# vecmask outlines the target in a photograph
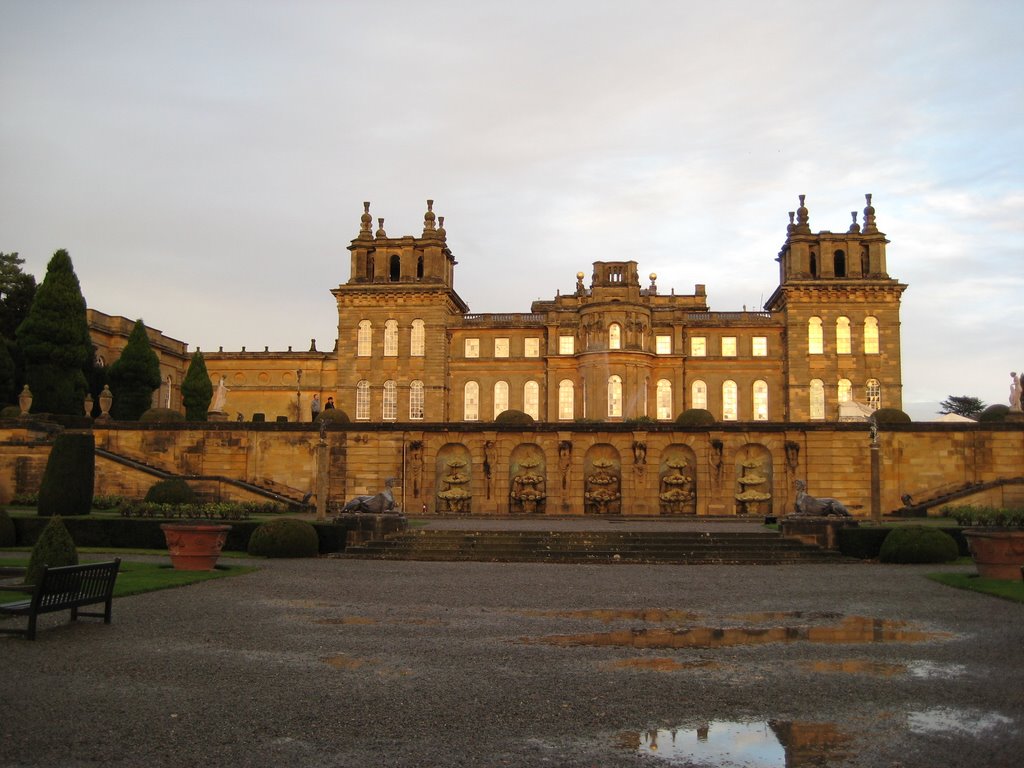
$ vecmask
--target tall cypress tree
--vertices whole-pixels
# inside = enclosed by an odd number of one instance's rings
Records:
[[[206,367],[204,357],[200,351],[196,350],[192,357],[182,384],[182,395],[188,421],[206,421],[213,394],[213,386]]]
[[[118,420],[138,420],[141,415],[152,406],[153,393],[160,385],[161,381],[158,357],[152,349],[144,323],[140,318],[136,323],[120,356],[108,369],[107,374],[114,400],[111,409],[111,416]]]
[[[83,369],[93,351],[86,319],[86,304],[68,252],[62,249],[55,252],[48,265],[43,283],[38,287],[27,315],[16,331],[17,343],[24,360],[26,381],[34,396],[32,411],[62,414],[81,415],[87,386]]]

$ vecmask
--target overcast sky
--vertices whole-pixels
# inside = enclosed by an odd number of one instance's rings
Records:
[[[1016,0],[845,2],[547,0],[395,2],[0,0],[0,251],[18,251],[39,281],[54,250],[69,249],[89,307],[135,319],[204,350],[307,349],[311,338],[329,351],[337,334],[337,312],[329,290],[349,278],[348,244],[357,233],[364,199],[392,236],[421,233],[426,198],[433,198],[457,260],[456,289],[474,312],[526,312],[534,299],[569,291],[594,260],[637,260],[642,275],[657,272],[659,290],[689,293],[702,282],[715,312],[759,308],[778,283],[777,255],[799,194],[806,194],[812,230],[845,231],[872,192],[879,228],[889,236],[889,274],[909,285],[902,305],[904,403],[968,394],[1006,403],[1010,370],[1024,369],[1024,44],[1024,4]]]

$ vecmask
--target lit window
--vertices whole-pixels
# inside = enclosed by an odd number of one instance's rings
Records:
[[[737,386],[734,381],[728,380],[722,384],[723,414],[723,421],[734,421],[738,419]]]
[[[608,417],[622,417],[622,381],[619,376],[615,375],[608,378]]]
[[[420,420],[424,419],[425,408],[424,407],[424,385],[422,381],[415,380],[410,383],[409,415],[411,420]]]
[[[574,418],[574,386],[572,380],[562,380],[559,384],[558,394],[559,410],[559,420],[570,420]]]
[[[737,353],[737,342],[736,337],[723,337],[721,341],[721,355],[727,357],[735,357]]]
[[[385,322],[384,333],[384,351],[383,353],[385,357],[396,357],[398,354],[398,324],[396,320],[390,319]]]
[[[866,383],[866,401],[869,408],[873,411],[878,410],[881,406],[881,393],[880,382],[875,379],[869,379]]]
[[[410,355],[414,357],[424,356],[425,352],[425,325],[423,319],[416,319],[412,321],[412,326],[410,344]]]
[[[357,356],[363,357],[371,355],[372,335],[372,323],[368,320],[361,320],[358,326],[357,337]]]
[[[494,358],[509,358],[509,338],[497,338],[494,342]]]
[[[389,380],[384,382],[382,405],[382,418],[385,420],[395,420],[397,417],[397,386],[394,380]]]
[[[702,357],[706,356],[706,337],[691,337],[690,342],[690,354],[694,357]]]
[[[465,384],[464,391],[464,420],[469,421],[475,421],[479,419],[479,384],[474,381],[470,381]]]
[[[668,420],[672,418],[672,386],[670,380],[662,379],[657,382],[656,389],[656,399],[657,419],[662,420]]]
[[[754,336],[752,339],[752,356],[759,357],[765,357],[768,353],[768,341],[766,336]]]
[[[672,351],[671,336],[667,335],[656,335],[656,353],[660,355],[666,355],[671,354]]]
[[[466,358],[479,358],[479,338],[466,338],[464,345],[464,353]]]
[[[575,337],[570,335],[563,335],[559,337],[559,354],[566,355],[570,355],[574,354],[574,341]]]
[[[505,381],[497,381],[494,386],[494,418],[497,418],[500,414],[509,409],[509,384]]]
[[[841,403],[850,402],[852,399],[852,383],[847,379],[840,379],[837,386],[838,396],[838,402]]]
[[[539,386],[537,382],[532,380],[525,383],[524,388],[524,412],[531,416],[536,420],[540,420],[539,405]]]
[[[524,341],[524,356],[528,358],[535,358],[539,357],[540,338],[526,338]]]
[[[810,420],[823,420],[825,417],[825,406],[824,383],[819,379],[815,379],[810,382],[809,391]]]
[[[612,323],[609,327],[609,349],[613,350],[617,350],[621,348],[621,326],[617,323]]]
[[[765,381],[759,380],[754,382],[752,391],[753,407],[753,416],[754,420],[768,421],[768,386]]]
[[[817,317],[811,317],[808,322],[808,350],[809,354],[823,354],[823,331],[821,318]]]
[[[695,380],[691,386],[691,407],[695,409],[707,409],[708,404],[707,397],[707,388],[705,382],[700,380]]]
[[[836,322],[836,350],[837,354],[851,354],[851,337],[850,322],[847,317],[839,317]]]
[[[875,317],[867,317],[864,322],[864,354],[879,354],[879,335],[878,322]]]
[[[356,390],[356,420],[369,420],[370,416],[370,384],[367,380],[362,380],[357,383]]]

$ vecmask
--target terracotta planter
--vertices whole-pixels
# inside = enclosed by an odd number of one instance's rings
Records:
[[[963,531],[980,576],[987,578],[1021,581],[1024,564],[1024,529],[975,528]]]
[[[231,525],[202,524],[165,523],[160,526],[164,532],[173,568],[178,570],[201,571],[213,571]]]

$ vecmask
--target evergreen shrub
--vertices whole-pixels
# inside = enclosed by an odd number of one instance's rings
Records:
[[[148,491],[143,501],[158,504],[178,505],[193,504],[197,501],[196,493],[186,481],[180,478],[173,478],[156,482]]]
[[[844,556],[867,560],[877,559],[883,543],[892,529],[884,527],[858,527],[856,528],[840,528],[837,532],[837,539],[839,550]]]
[[[493,420],[496,425],[525,426],[533,425],[536,421],[532,416],[522,411],[510,409],[502,412]]]
[[[181,387],[183,403],[186,410],[187,421],[207,421],[209,407],[212,401],[213,393],[213,386],[208,373],[202,353],[197,349],[192,358]]]
[[[317,421],[326,421],[330,423],[343,424],[349,424],[351,421],[347,413],[339,409],[338,408],[321,411]]]
[[[709,411],[705,409],[700,409],[692,408],[686,410],[677,417],[676,422],[677,425],[687,427],[695,427],[710,426],[715,424],[716,420],[713,414]]]
[[[16,545],[16,530],[13,522],[6,509],[0,509],[0,547],[11,547]]]
[[[44,566],[55,567],[78,564],[78,553],[72,538],[59,515],[54,515],[34,545],[25,577],[25,584],[38,584]]]
[[[880,408],[874,412],[872,416],[878,425],[887,424],[895,424],[912,423],[911,417],[900,409],[890,408]]]
[[[38,515],[46,517],[57,515],[72,516],[90,514],[94,488],[95,460],[95,444],[93,435],[80,433],[63,433],[56,436],[46,466],[40,487],[38,501]]]
[[[980,422],[1004,422],[1009,411],[1009,406],[1002,404],[995,404],[987,406],[978,416],[977,419]]]
[[[143,423],[170,423],[185,422],[185,417],[178,411],[167,408],[150,408],[141,414],[139,421]]]
[[[140,318],[136,323],[120,356],[107,370],[107,375],[114,398],[110,413],[111,417],[117,420],[138,421],[143,413],[150,408],[154,391],[160,386],[161,380],[158,357],[152,349],[144,323]]]
[[[318,555],[319,541],[317,532],[312,524],[301,520],[285,518],[262,523],[249,538],[248,551],[250,555],[278,558],[314,557]]]
[[[21,408],[17,405],[4,405],[0,411],[0,418],[16,418],[20,416],[21,412]]]
[[[909,564],[920,563],[941,563],[953,561],[959,556],[959,548],[955,540],[940,529],[921,526],[910,526],[892,529],[883,541],[879,554],[880,562]]]

